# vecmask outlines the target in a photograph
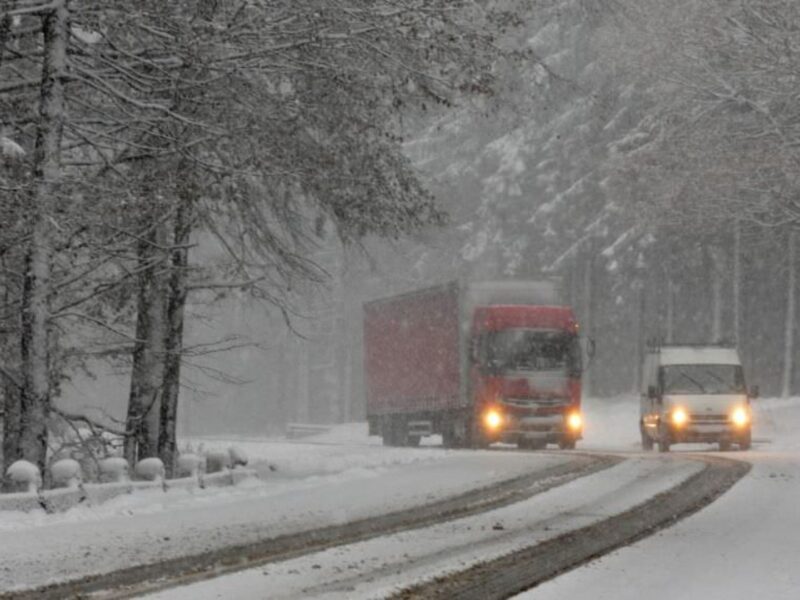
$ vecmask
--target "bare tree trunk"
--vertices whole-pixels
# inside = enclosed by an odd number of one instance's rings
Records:
[[[742,276],[741,271],[741,255],[742,251],[741,244],[741,224],[738,220],[735,225],[734,234],[734,250],[733,281],[733,334],[735,342],[739,345],[741,337],[741,280]]]
[[[592,337],[593,323],[593,316],[594,290],[593,281],[594,249],[592,244],[588,255],[584,264],[584,275],[583,288],[584,294],[583,321],[581,324],[581,329],[586,337]],[[592,376],[591,368],[586,368],[583,377],[582,385],[584,397],[592,396]]]
[[[5,473],[8,466],[21,457],[21,451],[19,442],[20,436],[21,405],[20,390],[18,385],[4,377],[2,383],[2,392],[3,404],[2,418],[3,430],[2,435],[3,439],[2,448],[2,461],[0,461],[0,474]],[[1,483],[5,478],[0,478]],[[0,490],[4,485],[0,484]]]
[[[638,314],[636,336],[636,349],[637,359],[634,370],[633,388],[632,393],[637,394],[641,390],[642,382],[642,368],[647,347],[646,334],[647,289],[647,284],[643,274],[637,285],[638,297]]]
[[[788,268],[785,327],[784,348],[782,383],[782,389],[781,394],[784,399],[790,395],[793,372],[794,338],[795,307],[796,267],[796,235],[794,229],[790,229],[787,242]]]
[[[163,223],[157,223],[139,242],[137,248],[139,273],[138,284],[136,338],[133,354],[133,361],[126,426],[125,457],[132,464],[143,458],[156,456],[158,444],[161,385],[165,352],[165,296],[164,273],[167,269],[165,251],[166,236]]]
[[[711,267],[712,307],[712,327],[711,338],[713,342],[718,342],[722,341],[723,335],[722,313],[723,309],[723,282],[720,253],[719,249],[711,248],[709,252]]]
[[[18,347],[11,341],[10,336],[1,336],[0,341],[0,386],[2,397],[1,411],[3,428],[2,435],[2,461],[0,461],[0,475],[2,475],[10,464],[21,457],[21,451],[19,443],[21,412],[21,384],[14,370],[19,367],[18,353]],[[3,289],[3,314],[12,314],[12,307],[13,297],[7,284]],[[5,256],[0,264],[7,270]]]
[[[675,304],[675,285],[671,276],[667,276],[666,295],[666,306],[665,343],[672,343],[674,340],[674,330],[675,326],[674,322]]]
[[[48,429],[47,424],[51,409],[50,384],[49,326],[51,286],[51,265],[53,250],[53,219],[51,207],[57,196],[61,174],[61,144],[65,109],[64,80],[66,73],[66,49],[69,32],[69,11],[66,0],[54,0],[52,10],[42,17],[44,46],[39,119],[33,161],[33,180],[30,223],[30,240],[26,252],[21,315],[21,346],[22,376],[20,449],[24,458],[44,468],[46,459]]]
[[[171,253],[170,275],[168,288],[166,346],[162,387],[162,400],[160,414],[160,426],[158,442],[158,454],[164,464],[169,478],[173,475],[177,453],[177,442],[176,438],[178,407],[186,299],[188,294],[188,249],[190,238],[195,222],[194,198],[191,191],[184,191],[181,196],[175,218],[173,246]]]

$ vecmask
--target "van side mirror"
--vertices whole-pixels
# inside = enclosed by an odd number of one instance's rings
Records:
[[[749,395],[750,399],[754,399],[758,398],[760,393],[759,386],[755,385],[751,387]]]
[[[658,395],[657,390],[655,386],[650,385],[647,390],[647,394],[649,399],[657,399]]]

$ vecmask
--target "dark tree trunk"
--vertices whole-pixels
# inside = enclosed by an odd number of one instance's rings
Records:
[[[166,350],[164,366],[160,415],[160,428],[158,444],[158,455],[164,463],[168,477],[172,477],[175,464],[177,444],[176,437],[184,325],[185,307],[188,291],[188,247],[195,219],[194,200],[191,191],[184,191],[181,195],[175,219],[173,246],[171,253],[171,269],[167,291]]]
[[[65,110],[64,79],[66,72],[66,48],[69,31],[69,11],[66,0],[57,0],[52,3],[52,10],[42,17],[42,24],[44,44],[39,119],[33,159],[33,183],[31,195],[30,240],[26,249],[21,316],[21,348],[22,376],[20,430],[19,446],[23,457],[43,468],[46,462],[48,433],[48,422],[51,407],[49,330],[51,283],[51,266],[54,234],[50,209],[57,197],[61,175],[61,143]]]
[[[138,242],[138,285],[136,338],[133,354],[133,361],[126,427],[125,457],[132,464],[143,458],[152,457],[158,454],[158,445],[161,385],[165,352],[165,295],[164,274],[167,270],[165,242],[166,235],[164,223],[158,223]]]

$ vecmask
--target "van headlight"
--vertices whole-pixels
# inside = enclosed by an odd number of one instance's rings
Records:
[[[736,427],[743,427],[749,424],[750,420],[750,415],[748,410],[744,407],[741,406],[734,409],[730,416],[730,419]]]
[[[678,407],[673,409],[670,416],[671,423],[677,427],[681,427],[687,424],[689,417],[687,412],[684,408]]]

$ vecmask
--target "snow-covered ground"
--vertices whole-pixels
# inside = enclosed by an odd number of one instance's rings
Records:
[[[586,526],[624,511],[675,485],[701,469],[700,463],[659,459],[635,459],[555,488],[520,502],[473,516],[340,547],[151,595],[162,600],[186,600],[219,598],[260,599],[322,598],[344,600],[355,598],[381,598],[412,582],[428,579],[518,550],[575,528]]]
[[[406,449],[384,448],[367,440],[366,429],[354,426],[356,440],[332,446],[330,439],[303,443],[267,441],[247,447],[255,455],[254,466],[266,465],[264,479],[254,479],[233,488],[136,492],[93,507],[78,507],[61,514],[0,512],[0,591],[33,587],[83,576],[230,546],[407,509],[569,461],[569,457],[552,454],[535,456],[508,452],[456,452],[436,448]]]
[[[564,485],[512,506],[442,524],[333,549],[153,595],[162,600],[187,600],[191,598],[284,598],[380,598],[404,585],[452,572],[588,524],[631,507],[688,477],[699,466],[651,454],[647,459],[633,458],[611,469]],[[685,558],[673,569],[657,570],[663,557],[656,536],[650,554],[653,568],[642,572],[639,587],[629,587],[626,560],[619,562],[621,570],[612,573],[607,582],[611,586],[606,596],[595,596],[594,582],[579,582],[565,590],[557,586],[567,575],[553,582],[547,598],[585,597],[590,589],[592,598],[641,597],[654,577],[653,569],[663,575],[658,581],[665,597],[695,598],[695,584],[703,588],[704,598],[716,598],[704,592],[720,588],[719,579],[725,574],[726,548],[735,543],[747,549],[749,530],[737,530],[737,514],[742,507],[733,505],[733,514],[721,503],[723,520],[696,534],[705,540],[705,545],[686,544],[674,554]],[[639,449],[637,421],[638,403],[635,398],[593,399],[585,403],[587,426],[582,448],[626,452]],[[800,401],[762,400],[755,405],[755,450],[734,455],[754,460],[758,474],[760,460],[771,463],[777,456],[768,448],[780,448],[797,463],[795,433],[800,425]],[[785,595],[792,585],[799,590],[797,575],[786,575],[769,589],[777,595],[762,597],[795,599],[796,595]],[[800,540],[785,536],[790,546],[778,548],[787,563],[799,556]],[[759,488],[759,475],[750,475],[719,502],[738,497],[743,487]],[[679,573],[705,572],[706,578],[693,583],[690,576],[678,587],[666,585]],[[746,575],[753,582],[770,573],[768,557]],[[705,571],[705,554],[714,551],[718,562],[712,574]],[[675,446],[678,451],[717,450],[711,445]],[[742,500],[752,513],[757,513],[752,496],[746,492]],[[780,505],[790,507],[800,487],[796,481],[794,491]],[[737,597],[738,588],[726,586],[724,598]],[[760,544],[753,550],[770,555],[769,549]],[[535,600],[542,587],[524,596]],[[703,548],[703,555],[693,554],[694,548]]]
[[[754,450],[738,455],[754,463],[752,471],[730,491],[710,506],[676,525],[636,544],[606,556],[519,596],[519,600],[555,600],[585,596],[588,589],[593,600],[700,598],[704,600],[749,600],[756,598],[775,600],[795,600],[800,597],[800,437],[800,398],[785,400],[758,400],[754,404],[756,422]]]
[[[271,440],[246,438],[189,440],[193,446],[224,449],[233,443],[246,451],[262,477],[229,489],[142,491],[94,507],[77,507],[62,514],[0,513],[0,593],[124,567],[255,540],[409,508],[563,462],[569,454],[451,451],[434,446],[411,449],[382,447],[379,438],[368,438],[365,424],[355,422],[305,440]],[[249,597],[300,597],[316,595],[353,598],[379,597],[383,592],[513,550],[628,507],[690,475],[696,467],[679,460],[667,468],[654,468],[665,460],[654,453],[646,459],[638,458],[637,399],[587,399],[585,438],[578,448],[629,453],[633,458],[616,467],[553,489],[519,504],[440,525],[341,547],[207,582],[208,587],[177,590],[184,598]],[[800,502],[800,399],[776,400],[756,401],[754,450],[730,454],[754,462],[754,471],[715,504],[673,528],[531,591],[526,598],[563,598],[592,588],[594,598],[623,598],[657,590],[656,599],[681,591],[684,597],[697,597],[694,591],[726,590],[719,598],[744,597],[764,588],[768,598],[794,598],[800,583],[794,564],[800,553]],[[710,445],[676,446],[678,456],[682,450],[717,450]],[[621,586],[621,579],[633,581],[631,587]]]

